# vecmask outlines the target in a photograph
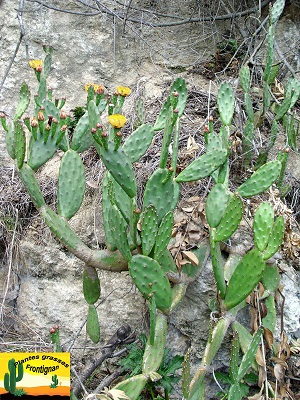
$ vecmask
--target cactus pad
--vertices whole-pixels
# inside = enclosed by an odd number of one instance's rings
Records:
[[[238,188],[237,192],[243,197],[250,197],[259,194],[267,189],[275,182],[279,175],[281,170],[281,162],[277,160],[273,160],[262,166],[255,172],[253,173],[251,177]]]
[[[161,257],[167,247],[168,244],[170,240],[173,226],[173,212],[169,212],[164,216],[158,229],[155,246],[154,251],[154,259],[157,260]]]
[[[9,156],[13,159],[17,158],[16,157],[15,138],[14,131],[12,125],[8,125],[7,128],[7,130],[5,134],[5,138],[6,146]]]
[[[271,9],[270,16],[270,20],[271,24],[276,24],[276,23],[278,20],[283,11],[285,4],[285,0],[276,0]]]
[[[206,205],[206,218],[209,225],[214,228],[218,226],[224,213],[226,209],[228,198],[228,194],[224,185],[222,184],[216,184],[211,190],[207,198]]]
[[[163,311],[167,309],[171,306],[172,298],[171,289],[170,284],[158,262],[146,256],[141,255],[137,255],[132,257],[131,261],[129,263],[129,271],[132,278],[135,284],[144,297],[148,299],[150,294],[154,295],[157,308]]]
[[[111,229],[109,216],[110,210],[113,204],[111,202],[110,198],[109,193],[111,182],[109,173],[105,173],[104,176],[102,183],[102,210],[103,224],[105,235],[106,244],[107,248],[111,251],[117,250],[117,246],[115,238]]]
[[[261,342],[261,337],[264,331],[264,330],[261,326],[254,334],[247,351],[244,355],[243,357],[238,371],[237,380],[239,382],[242,380],[249,369],[251,365],[255,358],[256,353]]]
[[[127,155],[124,150],[120,147],[115,151],[115,145],[112,141],[108,141],[108,149],[102,146],[96,145],[96,148],[104,164],[116,181],[122,188],[127,194],[131,198],[135,196],[136,192],[136,185],[135,178],[131,163]]]
[[[79,153],[84,151],[90,147],[93,142],[93,138],[89,128],[89,117],[87,111],[79,120],[75,128],[73,133],[72,140],[71,148]]]
[[[220,222],[217,227],[213,239],[218,242],[226,240],[236,231],[242,218],[243,210],[243,205],[242,201],[239,197],[235,195],[231,195],[223,215]]]
[[[267,291],[270,293],[274,293],[279,288],[280,278],[278,267],[275,265],[266,265],[261,281],[264,287],[265,291]]]
[[[144,124],[135,130],[126,140],[123,146],[123,150],[125,151],[129,158],[132,164],[137,161],[145,154],[152,142],[154,134],[154,130],[150,124]]]
[[[129,378],[119,383],[115,386],[115,389],[124,391],[127,396],[128,396],[130,400],[136,400],[138,399],[146,384],[148,379],[144,374],[140,374]]]
[[[218,107],[221,119],[224,125],[226,125],[226,126],[230,125],[233,117],[234,111],[234,96],[233,91],[231,87],[228,82],[223,82],[220,86],[217,97]]]
[[[109,211],[109,216],[108,214],[110,229],[111,229],[113,238],[116,244],[118,249],[126,260],[130,261],[132,257],[128,241],[127,229],[127,225],[119,210],[116,205],[112,205]]]
[[[88,304],[93,304],[99,299],[100,295],[100,282],[96,269],[92,267],[85,266],[83,273],[83,291],[85,299],[86,300]]]
[[[100,329],[97,311],[94,305],[89,305],[88,315],[87,320],[86,326],[86,330],[89,336],[94,343],[98,343],[100,339]]]
[[[15,141],[14,139],[15,145],[15,151],[17,166],[20,169],[22,166],[24,161],[26,148],[26,141],[25,134],[22,127],[21,123],[19,121],[15,121],[14,123],[15,137]]]
[[[157,233],[158,229],[158,218],[157,213],[154,206],[150,205],[151,206],[146,207],[142,215],[142,228],[141,232],[142,244],[142,249],[143,255],[148,256],[151,251],[155,243]]]
[[[176,178],[176,182],[186,182],[195,181],[206,177],[210,175],[226,161],[227,155],[227,149],[220,149],[210,153],[205,154],[196,159],[181,172]]]
[[[169,177],[169,171],[166,169],[161,169],[159,168],[152,174],[147,183],[145,188],[143,204],[143,208],[147,207],[152,204],[157,211],[158,217],[159,223],[163,217],[170,211],[174,208],[174,183],[172,177]]]
[[[14,117],[14,121],[16,121],[20,119],[27,108],[30,102],[30,92],[28,86],[24,81],[21,87],[19,101],[17,106],[16,109]]]
[[[53,156],[59,146],[56,143],[56,138],[50,137],[46,143],[44,143],[43,136],[39,131],[37,135],[37,141],[32,136],[30,139],[28,153],[28,165],[35,171],[49,160]]]
[[[24,163],[21,169],[19,169],[19,174],[22,181],[29,193],[32,201],[37,208],[39,208],[45,205],[45,201],[39,185],[35,177],[34,171],[33,171],[31,167]]]
[[[227,289],[224,302],[227,309],[231,309],[243,301],[250,294],[262,277],[265,266],[265,263],[260,252],[256,248],[248,252],[237,266],[230,279]]]
[[[59,172],[58,185],[58,213],[67,219],[70,219],[77,212],[81,205],[84,197],[85,189],[85,173],[83,164],[81,158],[77,152],[71,149],[69,149],[64,155],[61,161]]]
[[[250,70],[248,66],[249,65],[244,65],[240,70],[239,76],[240,84],[242,88],[245,93],[249,93],[250,89]]]
[[[275,254],[279,249],[282,243],[285,227],[284,220],[282,216],[278,216],[275,221],[271,232],[267,246],[263,254],[263,260],[267,260]]]
[[[259,207],[255,213],[253,226],[254,234],[254,242],[256,247],[261,251],[265,250],[268,243],[269,237],[273,226],[274,220],[274,210],[272,206],[268,203],[264,201]]]
[[[276,309],[275,300],[273,295],[269,295],[265,300],[264,303],[267,309],[267,314],[266,316],[262,318],[262,323],[264,327],[264,328],[269,329],[272,334],[274,334],[276,323]]]

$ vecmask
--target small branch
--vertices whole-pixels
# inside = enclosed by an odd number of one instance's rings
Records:
[[[22,16],[24,8],[24,0],[20,0],[19,5],[17,16],[19,22],[21,34],[25,41],[25,45],[26,57],[29,62],[29,53],[28,46],[25,29],[22,18]]]
[[[265,0],[259,5],[255,7],[239,12],[235,12],[223,15],[216,16],[212,16],[196,18],[181,19],[178,16],[179,21],[160,23],[155,23],[148,21],[143,20],[143,25],[145,25],[156,28],[159,27],[166,27],[177,26],[186,24],[204,22],[215,21],[220,20],[220,21],[237,18],[240,18],[256,12],[259,10],[259,7],[263,7],[267,5],[272,0]],[[94,16],[100,13],[104,13],[124,20],[125,16],[121,13],[118,13],[110,9],[103,4],[99,0],[94,0],[99,9],[99,12],[93,13],[85,13],[77,12],[65,9],[61,9],[56,7],[50,6],[39,0],[26,0],[30,2],[35,2],[47,8],[55,10],[61,12],[84,15],[89,16]],[[127,21],[140,24],[140,19],[131,18],[127,18]],[[141,12],[143,10],[136,9]]]
[[[131,6],[132,0],[129,0],[128,5],[126,9],[125,18],[124,16],[123,25],[123,30],[122,35],[126,34],[125,33],[126,22],[128,17],[129,10]]]
[[[109,387],[114,380],[123,374],[123,370],[122,367],[119,367],[111,374],[105,377],[93,392],[95,394],[97,394],[101,392],[105,387]]]
[[[0,93],[3,88],[3,86],[8,75],[13,64],[17,54],[23,38],[22,32],[21,31],[18,42],[17,44],[13,55],[6,70],[4,74],[4,76],[0,84]]]
[[[278,55],[281,59],[288,70],[289,70],[295,79],[296,75],[295,71],[289,63],[281,51],[278,45],[277,41],[275,41],[275,49]]]
[[[102,353],[99,358],[94,358],[94,360],[85,367],[80,376],[77,376],[78,382],[72,385],[73,389],[73,393],[77,396],[80,392],[83,387],[83,384],[92,374],[104,361],[105,359],[114,357],[114,351],[119,345],[131,343],[135,340],[135,334],[131,330],[128,324],[120,327],[107,343],[106,345],[102,347]],[[104,379],[108,379],[108,377]],[[107,385],[105,384],[103,387]]]
[[[7,68],[4,74],[4,76],[0,84],[0,94],[2,90],[6,79],[9,74],[10,71],[18,52],[22,41],[24,36],[24,39],[25,37],[25,30],[22,19],[22,15],[24,6],[24,0],[20,0],[19,4],[19,8],[17,12],[17,16],[19,21],[20,27],[20,35],[15,50]],[[28,50],[28,46],[25,40],[26,57],[29,59]]]

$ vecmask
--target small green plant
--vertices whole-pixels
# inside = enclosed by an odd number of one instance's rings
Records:
[[[25,392],[23,388],[19,388],[21,389],[16,389],[15,393],[14,391],[14,396],[18,397],[22,397],[22,396],[27,394],[26,390]]]
[[[49,330],[51,342],[53,343],[53,351],[56,352],[61,352],[62,350],[60,342],[59,327],[58,325],[55,325]]]
[[[157,381],[148,382],[145,388],[145,391],[150,393],[152,400],[161,398],[160,396],[156,397],[154,395],[156,387],[162,387],[164,390],[164,398],[167,399],[174,389],[173,385],[177,383],[180,379],[180,377],[175,375],[176,371],[182,368],[184,357],[179,355],[171,356],[171,349],[166,347],[163,357],[162,362],[157,372]],[[124,371],[129,371],[128,377],[132,377],[138,374],[141,374],[143,369],[143,356],[145,349],[147,338],[144,334],[140,335],[138,343],[133,343],[127,346],[128,353],[127,356],[120,360],[119,364],[122,366]]]

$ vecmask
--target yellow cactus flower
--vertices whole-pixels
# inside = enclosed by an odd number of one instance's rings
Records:
[[[104,91],[104,87],[100,85],[92,83],[87,83],[85,86],[85,90],[88,91],[89,87],[93,86],[92,87],[94,88],[94,92],[100,94],[102,94]]]
[[[120,114],[115,114],[108,116],[108,120],[111,125],[115,128],[119,129],[123,127],[125,124],[127,120],[126,121],[126,117]]]
[[[122,86],[118,86],[117,89],[117,93],[122,96],[125,97],[126,97],[132,93],[130,92],[132,92],[130,88]]]
[[[42,66],[42,60],[37,59],[33,59],[29,61],[29,66],[34,69],[41,68]]]

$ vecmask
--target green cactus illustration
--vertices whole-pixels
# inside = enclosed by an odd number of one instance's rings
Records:
[[[15,394],[16,390],[16,383],[22,380],[24,372],[23,369],[23,364],[18,364],[16,368],[15,358],[14,360],[13,358],[8,361],[8,366],[9,372],[4,374],[4,387],[9,393],[14,394]]]
[[[50,384],[50,388],[56,388],[58,385],[58,379],[56,374],[51,377],[52,383]]]

